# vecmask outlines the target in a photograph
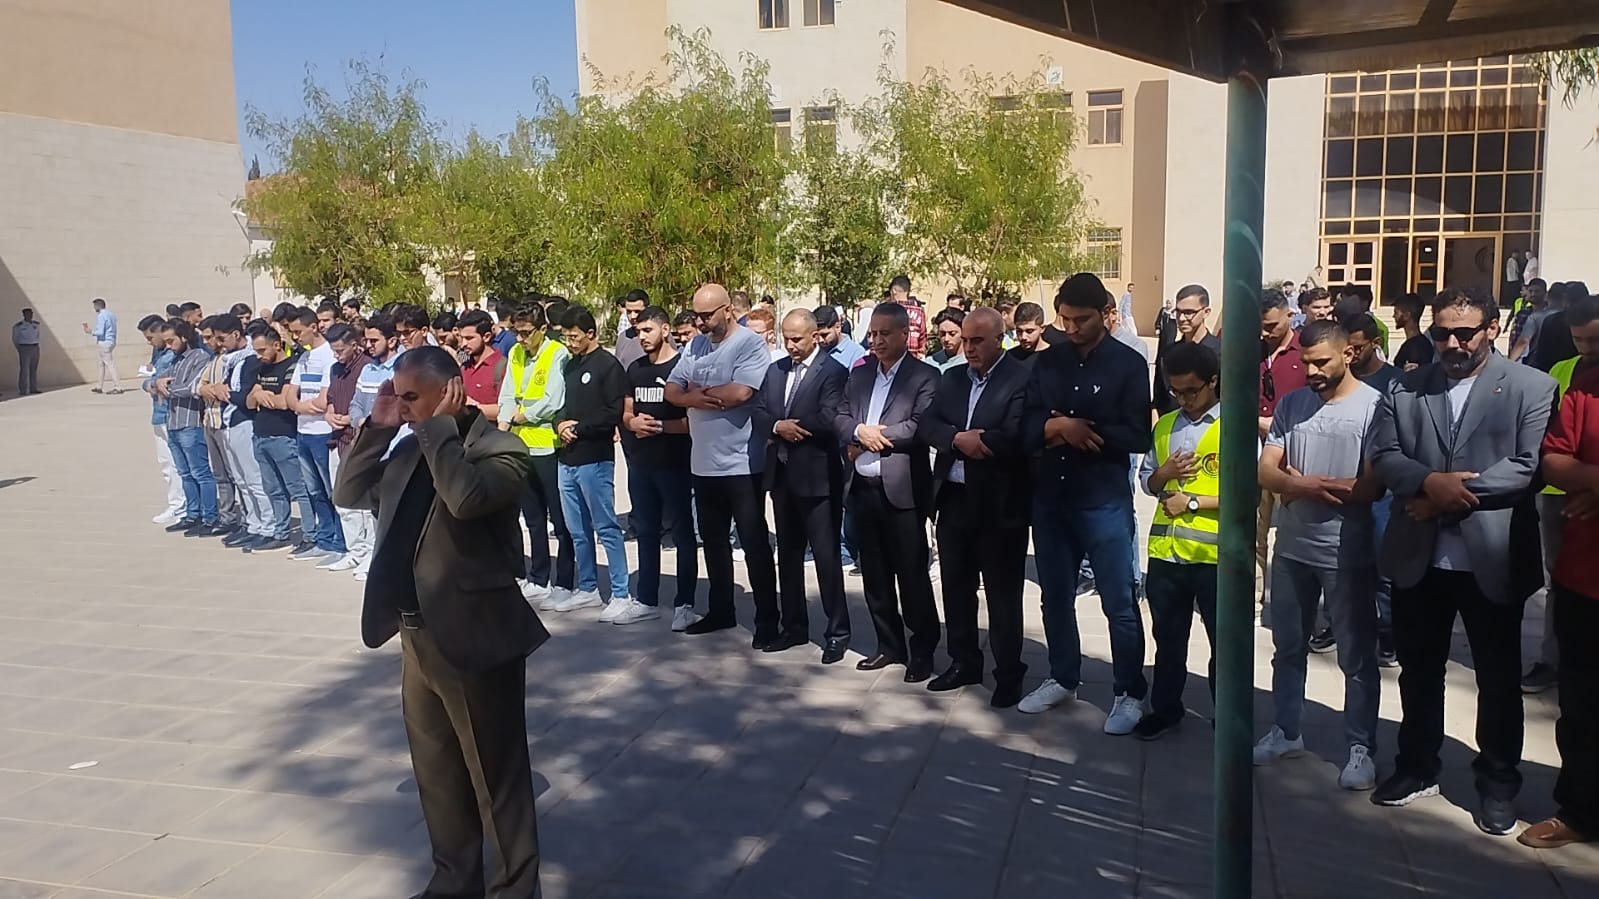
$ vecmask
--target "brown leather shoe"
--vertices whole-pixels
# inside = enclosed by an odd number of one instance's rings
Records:
[[[1589,838],[1578,832],[1557,817],[1553,817],[1529,826],[1518,835],[1518,842],[1529,847],[1539,849],[1553,849],[1576,843],[1587,842]]]

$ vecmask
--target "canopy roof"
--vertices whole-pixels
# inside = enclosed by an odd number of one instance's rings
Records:
[[[945,0],[1028,27],[1212,80],[1224,80],[1247,61],[1274,76],[1358,70],[1379,71],[1447,60],[1599,45],[1599,0]]]

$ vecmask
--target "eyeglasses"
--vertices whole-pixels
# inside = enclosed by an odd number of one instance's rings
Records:
[[[728,308],[730,304],[724,304],[706,312],[694,311],[690,310],[690,314],[698,321],[707,321],[712,317],[724,309]]]
[[[525,339],[537,333],[539,333],[540,329],[534,328],[529,328],[527,329],[515,329],[516,336],[521,339]]]
[[[1457,344],[1464,346],[1476,337],[1480,333],[1487,329],[1488,323],[1477,326],[1469,327],[1447,328],[1435,325],[1428,329],[1428,335],[1435,344],[1445,345],[1450,337],[1453,337]]]
[[[1189,389],[1181,390],[1174,388],[1167,388],[1172,397],[1181,400],[1192,399],[1196,398],[1206,390],[1208,385]]]
[[[1191,309],[1185,309],[1177,307],[1173,310],[1178,317],[1190,317],[1199,314],[1204,311],[1204,307],[1198,307]]]
[[[406,329],[396,328],[396,335],[403,339],[408,338],[413,334],[417,333],[417,329]]]

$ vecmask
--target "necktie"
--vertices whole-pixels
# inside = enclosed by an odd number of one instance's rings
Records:
[[[792,375],[789,380],[788,390],[785,400],[785,412],[787,412],[792,403],[794,397],[806,371],[807,366],[803,363],[795,364]]]

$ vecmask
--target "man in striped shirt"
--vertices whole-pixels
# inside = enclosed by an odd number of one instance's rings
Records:
[[[186,536],[222,536],[228,531],[218,526],[217,489],[206,446],[203,425],[204,400],[197,393],[201,376],[212,357],[194,328],[180,318],[174,318],[162,325],[161,338],[177,358],[166,377],[155,380],[154,388],[158,395],[166,398],[168,406],[167,423],[168,440],[185,493],[185,513],[183,518],[165,529],[169,532],[181,532]]]
[[[335,360],[332,349],[319,329],[316,313],[307,308],[300,308],[287,320],[288,327],[295,340],[308,349],[300,354],[287,395],[291,409],[297,413],[297,439],[303,474],[310,496],[314,522],[301,522],[306,541],[315,545],[290,555],[291,560],[329,563],[343,557],[347,550],[341,524],[332,503],[332,486],[328,442],[333,429],[324,416],[327,406],[324,392],[329,372]]]

